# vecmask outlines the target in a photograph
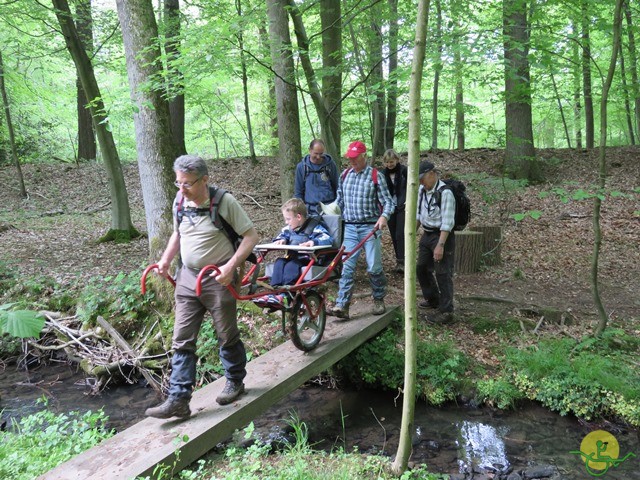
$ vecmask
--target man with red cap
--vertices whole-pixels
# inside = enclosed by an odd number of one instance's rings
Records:
[[[351,251],[376,227],[376,233],[363,245],[374,302],[373,314],[379,315],[385,312],[386,279],[382,265],[381,235],[395,209],[395,203],[389,191],[384,175],[374,175],[374,169],[366,163],[366,146],[359,140],[350,144],[345,154],[351,166],[341,176],[337,192],[337,203],[341,210],[345,226],[343,244],[347,252]],[[339,284],[339,289],[334,308],[330,310],[329,314],[345,320],[349,318],[349,308],[354,282],[355,270],[360,249],[344,263]]]

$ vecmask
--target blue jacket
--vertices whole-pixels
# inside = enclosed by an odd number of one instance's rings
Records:
[[[320,212],[318,202],[331,203],[336,199],[336,192],[338,187],[339,175],[337,166],[331,157],[326,152],[323,156],[324,160],[322,164],[318,165],[312,163],[309,155],[306,155],[296,167],[294,190],[294,197],[302,199],[307,206],[309,216]]]
[[[287,245],[297,245],[311,240],[314,242],[314,246],[331,245],[333,241],[333,238],[323,224],[318,221],[316,216],[315,218],[308,218],[301,226],[294,230],[290,230],[289,226],[285,226],[277,236],[272,241],[285,240]],[[310,232],[308,232],[310,224],[314,226]]]

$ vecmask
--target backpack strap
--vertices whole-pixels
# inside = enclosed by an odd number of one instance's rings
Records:
[[[304,234],[310,237],[312,234],[317,225],[321,224],[319,217],[311,216],[307,218],[307,219],[303,225],[302,232],[303,230]]]
[[[209,186],[210,205],[209,210],[210,216],[213,223],[216,228],[220,229],[224,229],[224,225],[226,222],[223,223],[221,216],[219,214],[219,206],[223,196],[227,193],[227,190],[219,188],[213,186]]]

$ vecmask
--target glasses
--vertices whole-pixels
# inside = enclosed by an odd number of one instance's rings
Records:
[[[187,182],[183,183],[176,181],[175,180],[174,185],[178,188],[182,188],[189,189],[195,185],[198,181],[202,179],[202,177],[199,177],[199,178],[192,182]]]

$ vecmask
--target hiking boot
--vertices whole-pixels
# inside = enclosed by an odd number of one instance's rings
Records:
[[[244,383],[241,381],[236,381],[228,379],[227,378],[225,386],[220,395],[216,398],[216,402],[220,405],[226,405],[233,402],[235,400],[242,394],[244,393],[245,389]]]
[[[374,303],[373,312],[371,312],[375,315],[379,315],[383,314],[386,310],[385,304],[383,299],[374,299]]]
[[[145,411],[145,416],[163,419],[172,418],[170,417],[187,418],[192,414],[189,407],[190,399],[186,397],[168,397],[163,403],[155,407],[149,408]]]
[[[404,273],[405,269],[404,268],[404,264],[400,262],[397,262],[394,271],[397,273]]]
[[[341,319],[348,320],[349,318],[349,307],[348,305],[342,306],[336,304],[335,306],[327,311],[327,314],[338,318]]]
[[[418,303],[419,308],[425,308],[436,309],[440,306],[438,301],[428,300],[424,300]]]
[[[427,322],[434,324],[441,325],[451,324],[455,321],[453,312],[438,312],[427,316]]]

